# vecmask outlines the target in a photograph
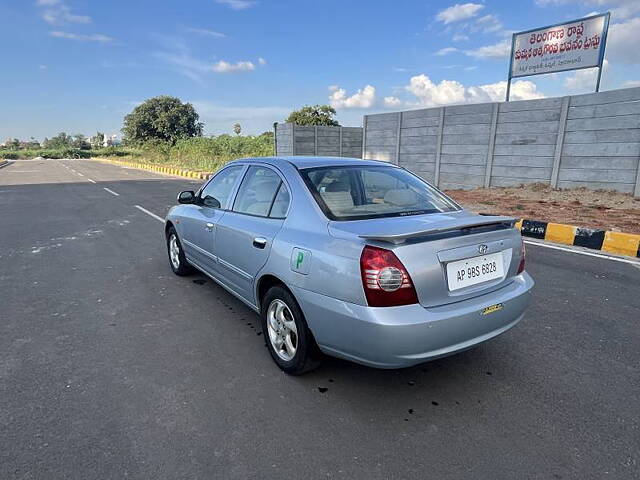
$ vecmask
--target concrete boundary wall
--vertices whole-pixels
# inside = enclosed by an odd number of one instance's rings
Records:
[[[640,197],[640,87],[591,94],[523,101],[461,105],[368,115],[364,117],[364,158],[384,160],[407,168],[444,189],[516,185],[537,182],[547,183],[560,188],[582,187],[623,191]]]
[[[362,158],[363,132],[362,127],[320,126],[302,126],[289,123],[276,124],[276,136],[277,154],[282,156],[295,155],[336,156]]]

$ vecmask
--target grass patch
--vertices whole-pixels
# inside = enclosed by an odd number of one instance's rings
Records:
[[[180,140],[173,145],[169,143],[151,140],[135,147],[110,147],[98,149],[85,150],[72,148],[50,149],[0,150],[0,159],[26,159],[41,157],[50,159],[73,158],[90,158],[94,157],[109,158],[120,158],[139,163],[151,164],[188,169],[193,171],[212,172],[217,170],[231,160],[248,157],[274,156],[273,135],[266,133],[258,136],[243,136],[221,135],[213,138],[199,137]]]
[[[213,138],[200,137],[180,140],[174,145],[158,142],[147,142],[138,149],[142,162],[189,169],[195,171],[214,172],[228,162],[240,158],[269,156],[274,155],[273,142],[273,136],[264,134],[259,136],[239,136],[223,135]]]
[[[72,148],[52,149],[34,149],[12,150],[0,150],[0,159],[14,160],[21,159],[30,159],[38,157],[49,159],[54,159],[71,158],[75,159],[82,158],[90,158],[95,156],[108,157],[116,156],[121,157],[133,156],[138,154],[134,150],[111,147],[89,150]]]

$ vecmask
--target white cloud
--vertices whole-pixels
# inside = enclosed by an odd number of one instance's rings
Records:
[[[194,33],[199,35],[208,36],[219,38],[224,38],[227,36],[223,33],[211,30],[199,28],[194,28],[190,27],[186,29],[189,32]]]
[[[262,66],[263,66],[267,64],[267,62],[264,58],[260,57],[258,59],[258,63]]]
[[[221,4],[227,6],[232,9],[237,10],[242,10],[247,9],[257,4],[257,2],[253,0],[216,0],[216,3]]]
[[[401,67],[393,67],[393,69],[396,73],[397,72],[403,73],[408,71],[407,68]]]
[[[479,18],[476,20],[474,29],[478,29],[484,33],[492,33],[500,31],[503,29],[503,25],[495,15],[489,14]]]
[[[511,41],[505,40],[498,43],[491,45],[484,46],[473,50],[468,50],[464,52],[467,55],[478,58],[498,58],[509,57],[511,49]]]
[[[409,85],[405,86],[406,91],[416,97],[417,102],[407,102],[407,106],[423,106],[428,107],[453,104],[505,101],[507,82],[503,81],[491,84],[467,87],[455,80],[443,80],[436,84],[427,76],[422,74],[411,78]],[[511,100],[525,100],[545,97],[542,93],[537,90],[537,86],[532,81],[515,81],[511,87]]]
[[[458,52],[459,50],[458,48],[452,47],[446,47],[439,50],[434,54],[438,56],[443,56],[447,55],[451,53]]]
[[[77,34],[68,32],[60,31],[51,31],[50,36],[57,38],[69,39],[72,40],[86,42],[91,42],[106,43],[113,42],[114,38],[101,34]]]
[[[483,9],[485,5],[470,3],[466,3],[464,4],[456,4],[441,11],[436,15],[436,19],[446,24],[455,22],[473,17],[477,15],[479,11]]]
[[[398,107],[402,105],[402,101],[397,97],[393,96],[386,96],[388,97],[384,97],[384,104],[386,107],[393,108]]]
[[[458,33],[453,35],[452,40],[455,42],[461,42],[469,40],[469,37],[466,35]]]
[[[493,84],[488,84],[475,87],[469,87],[470,103],[490,101],[495,102],[500,102],[505,100],[506,97],[507,81],[501,81]],[[537,90],[537,85],[530,81],[517,81],[512,83],[510,93],[510,100],[529,100],[542,98],[546,97],[543,93]]]
[[[588,89],[593,90],[595,87],[597,76],[597,68],[589,69],[578,70],[566,78],[564,80],[564,87],[569,91],[566,93],[577,93]]]
[[[438,84],[434,84],[428,76],[422,74],[411,77],[410,83],[404,88],[417,98],[420,105],[429,106],[458,103],[465,103],[465,88],[460,82],[449,80],[443,80]]]
[[[84,15],[78,15],[72,12],[68,5],[62,0],[37,0],[36,5],[41,7],[41,15],[44,21],[52,25],[62,25],[72,23],[84,24],[91,23],[92,20],[90,16]]]
[[[631,80],[624,82],[622,86],[625,88],[640,87],[640,80]]]
[[[567,94],[583,93],[586,92],[594,91],[597,80],[597,76],[598,68],[591,68],[589,69],[584,69],[575,71],[569,76],[564,79],[564,85],[567,90]],[[603,73],[609,70],[609,61],[605,59],[603,67]]]
[[[637,64],[640,63],[640,49],[636,47],[640,44],[640,17],[637,17],[622,23],[612,24],[609,29],[607,40],[606,57],[616,62]]]
[[[153,52],[152,56],[168,65],[175,72],[185,76],[198,83],[202,83],[205,75],[212,72],[212,66],[210,63],[194,58],[189,49],[184,43],[177,39],[173,40],[167,37],[158,37],[157,39],[169,48],[166,50]]]
[[[337,86],[332,86],[328,88],[332,92],[329,97],[330,103],[334,108],[369,108],[373,106],[375,102],[375,98],[376,88],[370,85],[366,85],[363,89],[359,89],[356,93],[348,97],[345,89],[340,88]]]
[[[250,61],[239,61],[235,63],[231,63],[221,60],[214,64],[212,68],[214,72],[219,73],[228,73],[247,72],[255,70],[255,65]]]

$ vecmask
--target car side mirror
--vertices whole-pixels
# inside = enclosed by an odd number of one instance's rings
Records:
[[[194,191],[183,191],[181,192],[180,192],[177,198],[178,203],[183,204],[190,204],[195,203],[195,195]]]
[[[208,195],[202,199],[202,201],[203,205],[214,208],[220,208],[221,206],[220,202],[215,197]]]

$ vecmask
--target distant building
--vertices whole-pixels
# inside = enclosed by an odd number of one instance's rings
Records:
[[[112,134],[114,135],[105,135],[104,138],[103,143],[103,147],[116,146],[120,145],[121,143],[117,136],[118,135]]]

